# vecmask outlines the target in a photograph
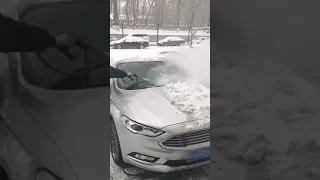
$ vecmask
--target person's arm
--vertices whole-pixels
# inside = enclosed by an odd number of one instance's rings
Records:
[[[17,21],[5,16],[0,13],[0,52],[8,53],[9,52],[41,52],[49,48],[55,47],[57,44],[56,38],[50,34],[47,30],[36,26],[27,24],[23,22]]]
[[[110,66],[110,70],[109,75],[110,73],[110,78],[123,78],[128,76],[128,74],[126,72],[119,69],[113,68],[115,67]]]

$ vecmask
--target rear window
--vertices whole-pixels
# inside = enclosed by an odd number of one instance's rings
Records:
[[[140,37],[146,40],[149,40],[149,36],[146,34],[134,34],[131,36],[136,37]]]
[[[105,2],[93,1],[92,2],[80,3],[61,3],[47,4],[29,10],[20,18],[28,23],[40,26],[48,30],[54,35],[59,34],[63,32],[67,32],[102,50],[109,50],[109,40],[110,34],[108,33],[109,29],[108,16],[109,12]],[[52,89],[81,89],[102,86],[109,86],[109,67],[105,66],[77,77],[69,78],[52,70],[44,65],[36,55],[35,53],[23,53],[21,62],[22,66],[23,75],[28,82],[37,86]],[[100,64],[107,63],[110,59],[102,53],[99,53],[91,49],[87,50],[88,54],[85,58],[83,49],[73,49],[71,53],[77,55],[76,59],[71,61],[57,50],[55,49],[49,49],[42,53],[43,56],[48,62],[52,66],[58,70],[68,74],[75,70],[78,70],[82,68],[90,68]],[[91,27],[87,27],[89,23]]]
[[[133,34],[132,36],[140,37],[149,36],[147,34]]]

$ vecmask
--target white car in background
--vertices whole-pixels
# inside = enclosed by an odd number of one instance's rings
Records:
[[[161,46],[180,46],[180,45],[185,43],[186,41],[186,40],[176,36],[171,36],[167,37],[163,39],[158,41],[158,45]]]
[[[185,114],[176,107],[174,107],[162,91],[164,87],[169,81],[158,82],[154,79],[161,77],[163,72],[167,75],[173,75],[183,82],[183,77],[187,77],[187,73],[167,61],[166,57],[170,56],[172,52],[165,52],[159,54],[158,58],[136,58],[124,59],[113,63],[110,65],[127,72],[133,72],[140,76],[133,79],[128,78],[118,79],[111,79],[110,83],[111,97],[110,95],[111,141],[111,155],[115,163],[121,167],[130,164],[146,170],[165,173],[197,167],[205,165],[210,162],[210,125],[201,127],[194,124],[201,123],[198,119],[188,115],[186,119],[182,118]],[[192,127],[191,129],[185,127]]]
[[[192,41],[192,44],[210,44],[210,37],[199,37],[195,39]]]

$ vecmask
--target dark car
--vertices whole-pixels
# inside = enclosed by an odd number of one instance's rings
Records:
[[[98,53],[92,49],[87,49],[87,54],[80,48],[73,48],[71,53],[78,54],[77,58],[71,61],[56,49],[49,49],[42,53],[43,58],[53,67],[65,73],[59,73],[46,66],[35,53],[11,53],[0,58],[0,173],[0,180],[95,180],[108,179],[110,175],[108,169],[110,168],[109,151],[110,126],[108,106],[109,101],[109,59],[102,53]],[[23,12],[16,12],[18,16],[13,15],[21,20],[47,29],[54,34],[66,31],[75,34],[84,41],[94,45],[98,48],[104,49],[110,46],[105,40],[110,34],[106,33],[110,27],[104,16],[108,14],[107,1],[77,0],[52,0],[40,1],[20,0],[19,8],[23,6]],[[86,72],[82,70],[103,63],[108,65],[97,69]],[[87,28],[88,24],[98,28]],[[74,70],[78,72],[74,77]],[[77,49],[80,53],[74,53]]]
[[[117,49],[145,49],[143,48],[149,47],[149,40],[146,39],[148,38],[144,38],[140,36],[133,35],[131,34],[121,39],[111,42],[110,43],[110,47],[113,47]]]
[[[110,42],[118,40],[116,37],[110,36]]]
[[[179,37],[174,36],[170,36],[168,37],[167,37],[164,39],[158,41],[158,45],[161,46],[180,46],[180,45],[185,43],[186,41],[183,39]]]

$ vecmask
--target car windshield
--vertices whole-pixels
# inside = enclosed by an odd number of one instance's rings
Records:
[[[130,90],[150,88],[163,86],[171,82],[182,81],[188,77],[187,73],[176,65],[175,64],[162,61],[144,61],[140,62],[129,62],[121,63],[116,67],[126,72],[132,72],[138,75],[138,77],[131,79],[127,77],[121,79],[117,79],[117,83],[118,87],[122,89],[126,89],[130,88]]]
[[[68,32],[91,45],[100,49],[109,49],[108,38],[110,36],[109,32],[109,25],[106,18],[109,12],[105,7],[106,3],[105,2],[93,1],[94,2],[76,3],[57,3],[40,6],[31,9],[20,18],[30,24],[37,25],[49,30],[54,35],[64,32]],[[35,53],[22,53],[22,61],[21,59],[23,75],[28,82],[34,85],[45,88],[51,89],[52,85],[56,83],[55,89],[82,89],[97,86],[109,86],[109,71],[107,66],[97,69],[85,74],[85,76],[69,77],[56,72],[44,65]],[[53,67],[58,70],[68,74],[75,70],[81,70],[81,68],[90,68],[100,64],[108,62],[108,57],[103,54],[92,49],[88,49],[86,57],[83,50],[79,48],[73,48],[70,52],[78,57],[74,60],[70,60],[56,49],[49,49],[42,53],[43,58]],[[88,28],[86,24],[90,24],[91,26],[97,28]],[[68,17],[64,15],[68,13]],[[60,82],[60,86],[56,84]]]

